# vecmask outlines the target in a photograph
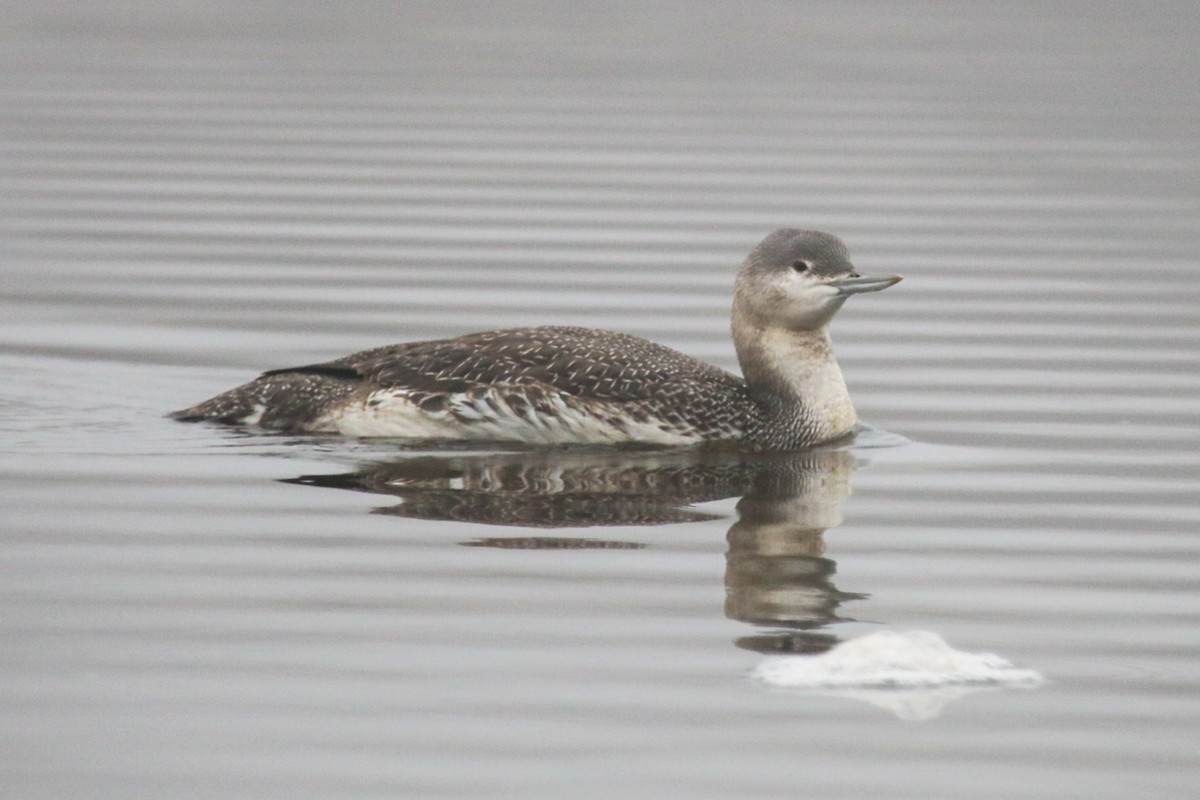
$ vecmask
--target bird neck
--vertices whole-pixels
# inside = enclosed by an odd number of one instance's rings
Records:
[[[734,323],[734,338],[739,361],[749,393],[761,412],[760,429],[752,437],[772,446],[806,446],[830,440],[849,432],[857,424],[857,416],[832,346],[827,326],[812,330],[793,330],[776,326],[763,327]]]

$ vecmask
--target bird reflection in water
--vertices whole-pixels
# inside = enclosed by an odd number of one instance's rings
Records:
[[[839,591],[833,582],[837,564],[825,556],[824,531],[841,523],[839,504],[848,496],[855,457],[843,448],[780,453],[709,447],[667,450],[592,448],[476,453],[407,453],[402,457],[342,474],[300,476],[287,483],[354,490],[399,497],[401,504],[376,509],[375,513],[417,518],[558,531],[594,527],[647,526],[718,519],[722,516],[693,507],[697,504],[739,496],[738,518],[727,533],[726,616],[758,627],[761,632],[737,639],[737,646],[761,652],[821,653],[838,643],[837,637],[822,630],[832,623],[847,620],[837,613],[843,602],[867,596]],[[647,546],[645,542],[621,539],[555,535],[495,536],[463,542],[467,546],[525,549],[633,549]]]

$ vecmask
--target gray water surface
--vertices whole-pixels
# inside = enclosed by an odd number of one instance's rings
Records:
[[[9,11],[0,32],[0,499],[0,779],[5,797],[493,797],[1186,798],[1195,792],[1200,711],[1200,355],[1200,102],[1195,4],[672,3],[345,6],[310,4],[63,3]],[[162,416],[275,367],[318,361],[380,344],[526,324],[559,323],[622,329],[736,370],[727,330],[731,277],[750,246],[781,225],[827,229],[845,238],[860,271],[907,275],[887,293],[852,299],[834,323],[838,353],[868,432],[848,446],[759,461],[681,451],[405,449],[395,443],[265,435],[170,422]],[[932,631],[965,653],[992,652],[1046,678],[1044,684],[942,694],[862,694],[776,689],[752,672],[779,652],[806,659],[878,631]]]

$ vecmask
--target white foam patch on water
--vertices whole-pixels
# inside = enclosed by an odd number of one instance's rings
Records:
[[[904,719],[927,719],[937,715],[948,702],[976,690],[1003,687],[1034,688],[1045,681],[1035,670],[1019,668],[995,653],[968,653],[954,649],[938,634],[928,631],[891,632],[883,631],[842,643],[824,654],[813,656],[775,656],[767,658],[753,670],[753,677],[770,686],[838,695],[866,701],[888,710]]]

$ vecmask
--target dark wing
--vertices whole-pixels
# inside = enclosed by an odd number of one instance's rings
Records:
[[[266,373],[309,373],[344,379],[354,377],[377,388],[402,387],[420,391],[462,391],[474,386],[539,384],[573,396],[621,402],[661,399],[663,394],[709,386],[710,390],[740,392],[743,383],[731,374],[666,347],[631,335],[574,327],[543,327],[504,330],[473,334],[452,339],[401,344],[365,351],[327,363]]]
[[[509,404],[532,403],[535,407],[549,393],[565,397],[619,426],[622,419],[657,422],[664,430],[692,431],[722,439],[746,428],[746,411],[752,407],[742,380],[720,369],[644,339],[623,334],[572,327],[540,327],[478,333],[452,339],[401,344],[365,351],[325,363],[268,371],[255,380],[172,416],[184,420],[212,419],[239,425],[251,419],[266,428],[299,431],[345,399],[378,390],[401,389],[414,401],[431,412],[443,408],[452,394],[507,388]]]

